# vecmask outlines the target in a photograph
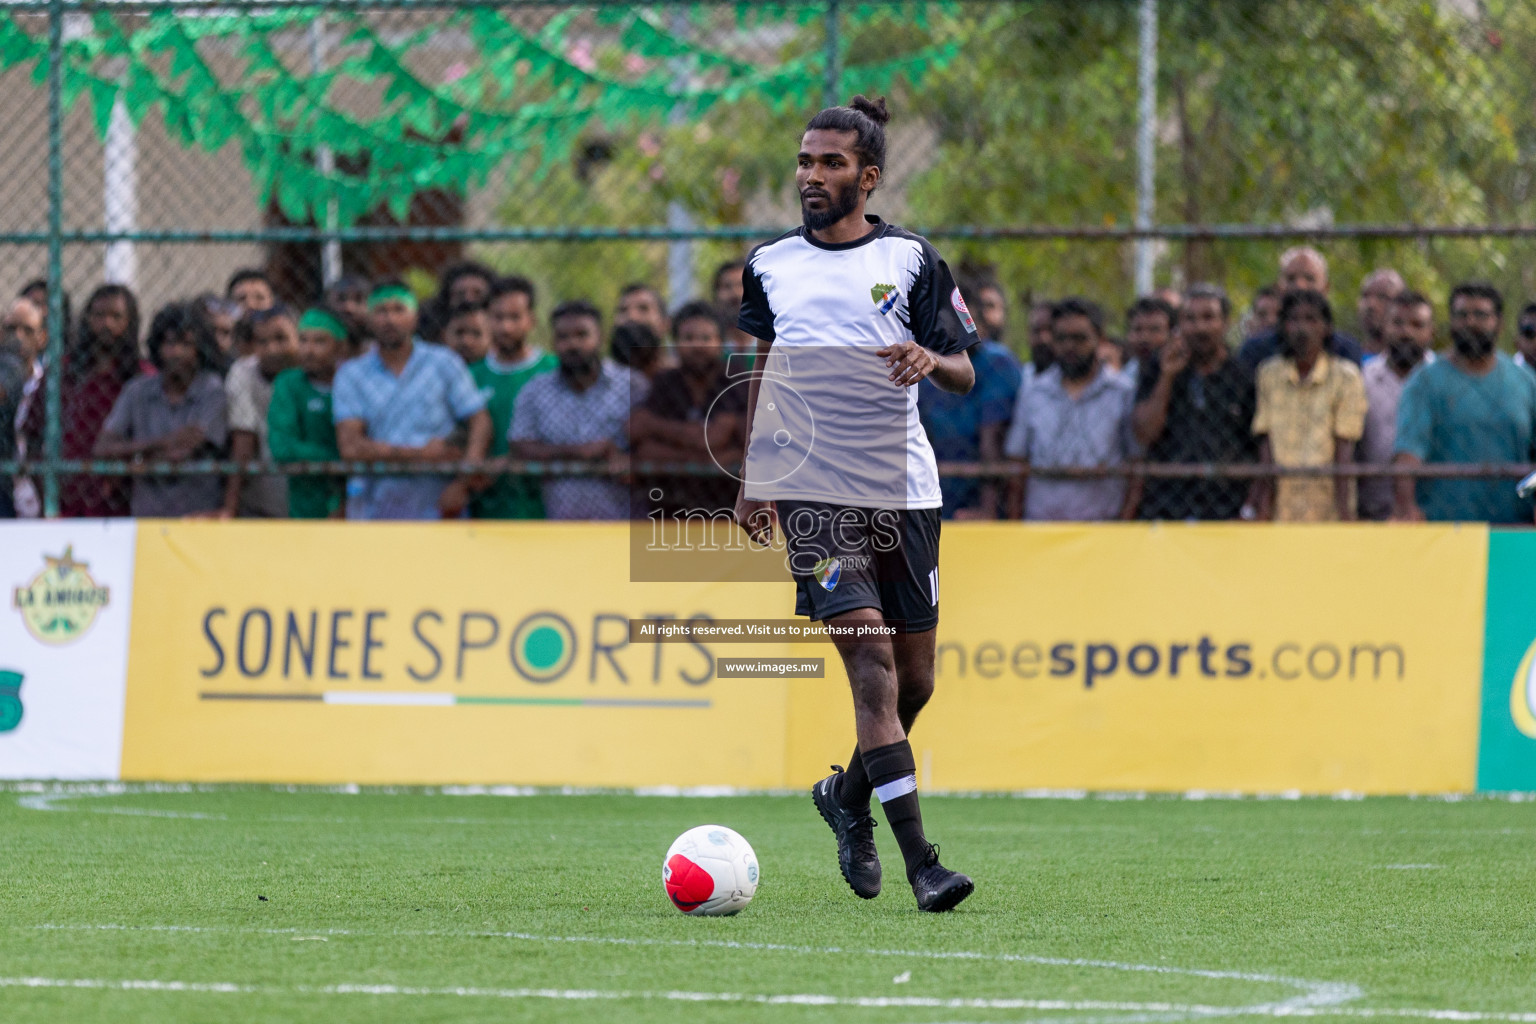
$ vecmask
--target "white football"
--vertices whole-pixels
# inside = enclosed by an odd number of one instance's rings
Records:
[[[664,888],[669,899],[681,912],[697,916],[724,916],[738,913],[752,900],[759,880],[759,868],[755,853],[749,843],[734,830],[718,825],[703,825],[688,830],[676,839],[667,852],[663,868]]]

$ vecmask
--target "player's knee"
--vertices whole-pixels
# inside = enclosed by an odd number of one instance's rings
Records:
[[[878,649],[856,649],[844,659],[856,708],[867,713],[886,715],[896,711],[898,700],[896,674],[889,658],[880,656]]]
[[[904,725],[909,726],[911,722],[930,700],[934,689],[934,683],[931,675],[916,679],[902,679],[898,696],[898,713]]]

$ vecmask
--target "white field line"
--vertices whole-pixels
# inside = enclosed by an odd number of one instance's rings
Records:
[[[470,940],[492,938],[524,942],[559,944],[589,944],[640,947],[681,947],[773,952],[815,956],[845,955],[940,961],[971,961],[1095,969],[1123,972],[1181,976],[1282,986],[1300,990],[1299,994],[1281,1002],[1261,1004],[1283,1011],[1340,1005],[1363,996],[1359,987],[1347,983],[1314,981],[1269,974],[1078,958],[1050,957],[1026,954],[997,954],[967,951],[923,951],[812,946],[725,940],[677,940],[595,936],[557,936],[511,931],[452,932],[401,930],[377,931],[315,928],[255,929],[184,925],[130,925],[104,923],[100,924],[47,924],[31,926],[32,930],[203,933],[408,937]]]
[[[79,782],[0,780],[0,792],[65,794],[87,796],[122,795],[140,793],[174,793],[246,791],[340,795],[495,796],[622,795],[705,798],[759,796],[802,797],[801,788],[772,788],[760,789],[723,786],[602,787],[497,785],[395,786],[260,784]],[[929,789],[927,795],[974,799],[992,799],[1136,801],[1153,800],[1192,801],[1224,800],[1283,801],[1374,799],[1353,791],[1305,794],[1298,790],[1246,794],[1226,791],[1191,790],[1183,792],[1095,791],[1080,789],[1031,789],[1007,792]],[[1436,802],[1536,802],[1536,792],[1512,792],[1406,794],[1407,799]]]
[[[1271,1004],[1231,1007],[1160,1002],[953,997],[838,996],[810,993],[775,994],[668,990],[627,990],[405,986],[386,984],[341,984],[322,986],[258,986],[224,982],[124,979],[67,979],[36,977],[0,977],[0,987],[81,989],[209,994],[253,994],[319,996],[342,995],[540,999],[568,1001],[624,1001],[655,1000],[691,1003],[724,1003],[877,1009],[893,1008],[1023,1010],[1173,1014],[1196,1018],[1225,1016],[1390,1019],[1536,1024],[1536,1013],[1513,1013],[1403,1008],[1300,1007]]]

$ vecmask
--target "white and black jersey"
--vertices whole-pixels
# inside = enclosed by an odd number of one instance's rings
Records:
[[[919,419],[916,387],[897,388],[877,350],[910,339],[942,356],[964,351],[978,340],[972,318],[945,262],[925,238],[870,217],[874,230],[855,242],[834,245],[817,241],[803,228],[756,247],[747,262],[738,328],[755,337],[773,342],[766,364],[755,371],[762,380],[747,452],[745,497],[755,500],[796,499],[856,507],[904,509],[938,508],[942,504],[935,458]]]

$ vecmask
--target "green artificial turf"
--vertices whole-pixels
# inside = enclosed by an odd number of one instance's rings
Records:
[[[886,891],[872,903],[853,898],[837,873],[832,837],[805,796],[458,795],[439,793],[207,787],[182,790],[0,787],[0,1018],[9,1024],[37,1021],[586,1021],[901,1022],[1054,1020],[1111,1024],[1204,1019],[1269,1019],[1297,1011],[1331,1020],[1387,1008],[1511,1015],[1536,1011],[1536,803],[1499,800],[1280,800],[924,798],[924,818],[948,865],[974,875],[977,894],[948,916],[916,913],[887,828],[875,832],[886,857]],[[703,822],[733,826],[755,844],[763,879],[753,904],[734,919],[688,919],[669,906],[660,883],[662,854],[678,832]]]

